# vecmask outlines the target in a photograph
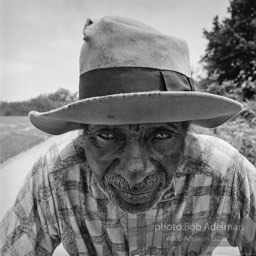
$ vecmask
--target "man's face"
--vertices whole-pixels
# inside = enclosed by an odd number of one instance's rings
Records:
[[[132,213],[136,213],[145,211],[151,208],[159,199],[163,193],[168,187],[175,172],[179,164],[183,154],[186,132],[183,127],[183,123],[160,123],[158,124],[107,125],[89,125],[85,132],[85,142],[84,146],[86,159],[91,170],[94,174],[98,184],[110,200],[124,211]]]

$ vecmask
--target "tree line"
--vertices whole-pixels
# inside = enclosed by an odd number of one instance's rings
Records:
[[[3,102],[5,101],[0,102],[0,115],[3,116],[26,116],[31,110],[42,112],[57,108],[65,105],[74,101],[78,99],[77,97],[77,93],[72,93],[68,90],[63,88],[59,88],[56,92],[48,94],[43,94],[35,98],[29,99],[31,100],[16,102]]]

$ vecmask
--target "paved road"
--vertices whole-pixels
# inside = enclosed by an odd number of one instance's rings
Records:
[[[28,172],[37,158],[56,140],[56,137],[52,137],[46,141],[18,155],[11,158],[2,164],[0,164],[0,218],[1,220],[4,214],[13,204],[16,196]],[[214,252],[213,256],[234,256],[239,255],[237,248],[227,247],[218,247]],[[66,256],[68,255],[61,245],[60,245],[54,253],[54,256]],[[63,136],[58,136],[57,140],[58,139],[65,139],[67,135]]]

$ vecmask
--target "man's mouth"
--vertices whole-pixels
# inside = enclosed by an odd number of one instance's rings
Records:
[[[152,207],[160,198],[167,184],[167,180],[166,173],[161,170],[156,174],[149,176],[143,181],[134,185],[130,184],[122,177],[118,175],[114,174],[105,176],[104,180],[104,184],[105,190],[113,204],[118,207],[122,210],[126,212],[133,213],[138,213],[146,211]]]
[[[144,203],[150,200],[155,192],[156,192],[157,187],[155,187],[149,190],[145,191],[140,191],[142,192],[136,191],[125,191],[118,189],[117,189],[113,186],[115,193],[119,195],[122,199],[129,203],[136,203],[136,204],[140,203]]]

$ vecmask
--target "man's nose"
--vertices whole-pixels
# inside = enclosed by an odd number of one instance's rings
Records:
[[[149,152],[146,150],[145,146],[140,143],[136,141],[136,142],[131,143],[126,149],[122,155],[122,160],[121,158],[120,166],[117,168],[116,173],[117,173],[125,178],[129,183],[133,185],[142,181],[148,176],[154,173],[155,172],[155,168],[152,161],[151,160]]]

